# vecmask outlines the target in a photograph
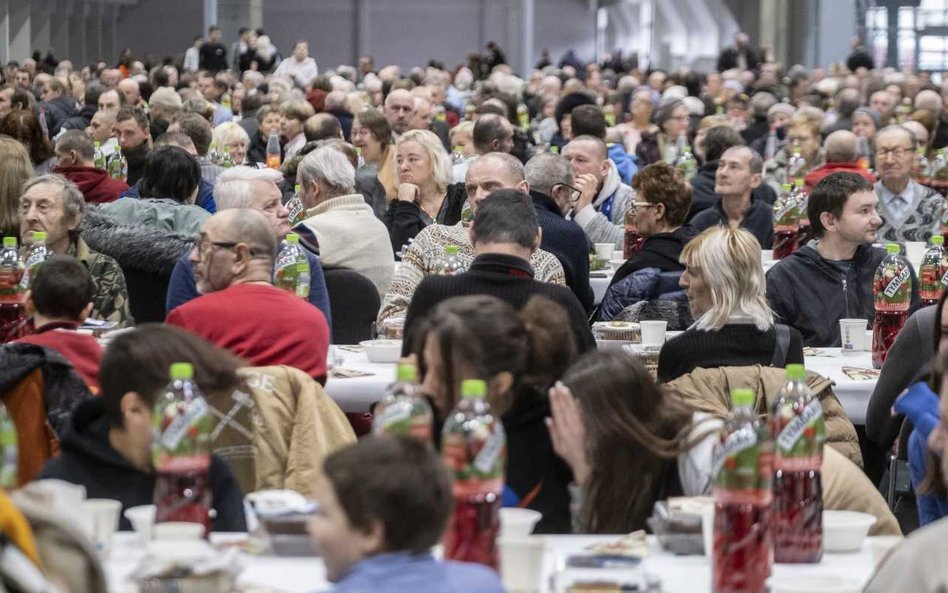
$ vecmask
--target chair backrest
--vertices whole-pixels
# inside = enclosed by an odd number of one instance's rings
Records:
[[[376,318],[381,305],[381,300],[376,287],[367,277],[350,269],[338,268],[324,268],[324,275],[330,302],[332,318],[332,340],[334,344],[356,344],[363,340],[372,339],[372,325]]]
[[[123,270],[127,286],[130,310],[136,324],[151,322],[162,323],[165,319],[166,295],[170,281],[171,274],[144,271],[133,267],[125,266]]]

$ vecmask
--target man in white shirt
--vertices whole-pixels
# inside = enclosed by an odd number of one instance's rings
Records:
[[[199,35],[194,38],[193,45],[186,50],[183,65],[183,70],[189,72],[196,72],[199,70],[200,48],[203,43],[203,37]]]
[[[879,210],[883,223],[878,232],[880,238],[885,241],[901,242],[912,241],[927,241],[932,234],[939,232],[941,221],[942,198],[937,192],[912,180],[913,169],[917,162],[917,142],[913,132],[899,125],[890,125],[875,134],[876,167],[880,177],[874,188],[879,196]]]
[[[318,75],[318,67],[315,60],[308,56],[308,43],[304,40],[298,40],[295,44],[293,50],[293,55],[283,60],[274,73],[275,76],[284,76],[293,79],[297,85],[307,90],[312,82]]]

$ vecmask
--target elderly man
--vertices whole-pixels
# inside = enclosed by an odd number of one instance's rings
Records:
[[[397,139],[400,135],[409,130],[415,115],[416,105],[414,96],[407,89],[393,89],[386,98],[383,109],[383,113],[391,126],[393,133],[393,139]]]
[[[874,92],[870,97],[869,106],[880,114],[880,120],[882,125],[888,125],[893,115],[897,99],[888,90],[881,90]]]
[[[859,147],[859,139],[852,131],[840,129],[829,134],[824,142],[825,164],[810,171],[804,178],[806,190],[808,194],[815,185],[829,174],[845,171],[857,173],[865,178],[871,183],[875,183],[876,179],[872,173],[858,164],[860,156]]]
[[[160,87],[153,92],[149,99],[149,115],[151,127],[151,134],[152,138],[156,139],[166,131],[172,119],[182,108],[182,101],[180,96],[175,90],[170,87]]]
[[[884,222],[879,229],[879,236],[882,240],[899,242],[914,241],[927,241],[932,234],[939,232],[943,199],[937,192],[912,180],[913,167],[917,161],[917,142],[913,132],[901,126],[894,125],[883,128],[875,136],[876,168],[879,174],[879,180],[874,187],[879,197],[879,212]]]
[[[698,213],[691,221],[691,226],[699,233],[712,226],[718,224],[744,228],[753,234],[764,249],[771,249],[773,236],[772,210],[770,205],[753,197],[753,190],[760,185],[763,162],[759,155],[745,145],[730,148],[724,152],[718,162],[715,190],[720,199],[712,207]]]
[[[297,172],[297,183],[300,189],[299,196],[306,210],[302,225],[318,239],[320,256],[327,267],[351,269],[369,278],[382,296],[388,290],[394,269],[394,258],[387,229],[361,195],[355,192],[355,169],[343,153],[332,146],[323,146],[309,153],[300,162]]]
[[[24,243],[28,245],[33,244],[35,232],[40,231],[47,233],[46,245],[55,253],[73,256],[85,264],[95,285],[92,301],[93,305],[91,316],[97,319],[116,322],[121,328],[134,323],[129,310],[128,296],[124,274],[114,259],[90,249],[80,236],[79,227],[83,219],[85,204],[82,194],[75,184],[59,175],[51,174],[34,178],[27,182],[19,201],[20,223],[20,234]]]
[[[126,105],[133,107],[142,107],[142,99],[139,84],[134,78],[125,78],[118,83],[117,88],[124,96]]]
[[[615,164],[609,159],[607,144],[600,138],[583,134],[573,139],[564,147],[563,154],[569,161],[575,175],[576,186],[581,193],[573,208],[573,219],[582,228],[592,243],[614,243],[617,250],[622,248],[624,237],[624,220],[626,212],[631,206],[634,200],[634,190],[622,182]]]
[[[90,137],[80,130],[70,130],[63,133],[56,142],[57,165],[55,172],[63,176],[77,185],[87,202],[100,203],[112,202],[118,198],[121,193],[128,189],[128,185],[120,179],[111,179],[106,171],[95,166],[95,147]]]
[[[279,187],[283,177],[279,171],[241,166],[229,169],[220,176],[214,190],[214,196],[220,210],[235,208],[250,208],[262,212],[267,219],[277,241],[282,241],[290,230],[288,222],[289,212],[282,204],[282,194]],[[169,314],[175,308],[199,296],[190,259],[190,253],[185,253],[177,262],[172,272],[166,298],[166,310]],[[321,310],[329,323],[331,318],[329,301],[320,259],[305,243],[301,243],[310,266],[310,291],[308,299],[311,304]]]
[[[326,382],[326,357],[330,336],[326,319],[320,310],[291,293],[272,286],[272,273],[278,245],[272,226],[264,214],[254,209],[232,208],[217,213],[206,222],[190,257],[198,291],[204,295],[173,309],[167,318],[167,324],[182,327],[232,352],[255,366],[286,365],[302,370],[318,381]]]
[[[453,165],[453,178],[455,183],[463,182],[466,176],[467,169],[477,156],[493,152],[511,153],[514,145],[512,124],[505,118],[496,114],[487,114],[480,117],[474,125],[472,136],[475,154],[461,162]]]
[[[475,255],[464,221],[451,226],[434,224],[423,229],[409,246],[383,300],[379,315],[379,321],[404,315],[417,285],[424,277],[433,273],[432,262],[443,256],[447,245],[455,245],[459,247],[458,257],[463,266],[468,266]],[[465,185],[469,204],[476,215],[479,202],[496,189],[517,189],[525,192],[529,191],[529,186],[524,177],[523,165],[512,155],[501,153],[490,153],[479,158],[468,169]],[[536,280],[565,285],[564,269],[556,257],[539,248],[529,259]]]

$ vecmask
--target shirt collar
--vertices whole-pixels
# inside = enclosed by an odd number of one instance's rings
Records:
[[[534,279],[534,271],[528,261],[518,257],[505,254],[491,253],[487,253],[476,256],[469,267],[469,271],[480,271],[500,273],[517,277]]]

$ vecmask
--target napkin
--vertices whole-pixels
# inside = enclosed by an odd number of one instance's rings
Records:
[[[370,376],[374,373],[352,369],[348,369],[336,367],[330,370],[329,373],[330,377],[337,378],[349,378]]]
[[[824,350],[811,347],[804,347],[803,352],[804,356],[816,357],[819,356],[828,356],[827,352]]]
[[[365,351],[365,347],[360,345],[337,345],[336,348],[346,351],[356,353],[361,353]]]
[[[880,370],[872,369],[866,369],[848,366],[843,366],[841,369],[843,373],[847,375],[851,380],[860,381],[877,380],[880,374]]]
[[[648,556],[649,553],[645,530],[638,530],[622,537],[620,539],[608,542],[599,542],[586,546],[585,550],[596,554],[618,556],[625,556],[642,558]]]

